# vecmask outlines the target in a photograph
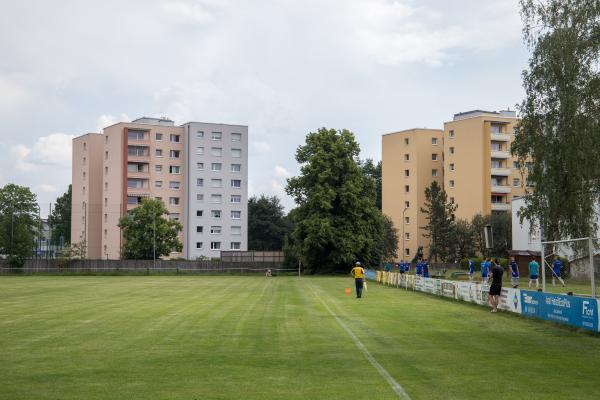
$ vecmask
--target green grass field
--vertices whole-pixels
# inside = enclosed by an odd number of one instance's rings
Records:
[[[597,399],[600,392],[600,337],[545,322],[535,321],[507,313],[491,314],[486,308],[370,283],[363,300],[344,295],[344,288],[353,285],[350,278],[150,276],[56,277],[0,277],[0,399],[395,399],[399,397],[357,346],[349,330],[391,377],[397,381],[412,399]]]

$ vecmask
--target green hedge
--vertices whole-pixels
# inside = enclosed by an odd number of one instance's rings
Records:
[[[482,258],[480,257],[474,257],[470,259],[472,259],[474,263],[475,268],[476,272],[477,270],[481,271],[481,266]],[[462,259],[459,263],[461,269],[468,270],[468,263],[469,259]],[[505,269],[508,267],[508,259],[506,258],[502,258],[498,257],[501,266]],[[493,260],[496,257],[492,257]]]

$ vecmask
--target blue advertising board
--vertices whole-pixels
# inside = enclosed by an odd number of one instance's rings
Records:
[[[536,317],[542,319],[561,323],[598,332],[598,301],[594,299],[589,298],[556,294],[551,294],[533,291],[521,290],[522,315]]]

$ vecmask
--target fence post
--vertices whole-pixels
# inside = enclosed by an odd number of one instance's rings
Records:
[[[593,244],[593,240],[591,236],[588,238],[589,258],[590,266],[590,270],[591,288],[592,298],[596,299],[595,278],[594,257]]]

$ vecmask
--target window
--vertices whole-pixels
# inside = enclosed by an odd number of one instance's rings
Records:
[[[241,133],[231,133],[231,141],[233,142],[237,142],[241,141]]]
[[[454,163],[450,163],[449,166],[450,171],[454,171],[455,169],[455,165]]]
[[[197,147],[196,150],[196,155],[204,155],[204,147]]]
[[[230,200],[231,203],[241,203],[241,195],[231,195]]]
[[[410,249],[406,248],[405,251],[405,256],[410,256]]]
[[[406,146],[407,145],[409,144],[409,138],[404,138],[404,142]]]
[[[82,162],[82,163],[85,167],[86,163],[86,157],[83,157]]]
[[[454,147],[449,147],[449,150],[450,154],[454,154]]]
[[[158,141],[162,141],[163,139],[163,134],[161,133],[156,133],[155,136],[155,140]]]
[[[176,159],[180,158],[180,151],[178,150],[170,150],[170,157],[172,158],[176,158]]]
[[[230,249],[233,250],[240,250],[241,248],[241,242],[231,242],[230,245]]]
[[[410,201],[405,201],[405,208],[409,208],[410,206]]]
[[[231,172],[241,172],[241,164],[231,164]]]
[[[105,212],[104,217],[104,222],[107,222],[108,218],[108,216]]]
[[[204,170],[204,163],[197,163],[197,170]]]
[[[437,171],[437,169],[432,169],[432,177],[436,177],[438,176]]]
[[[105,143],[108,144],[109,137],[107,136],[105,136]]]
[[[437,138],[432,138],[432,145],[437,145],[438,143],[438,142]]]
[[[105,166],[105,175],[109,174],[108,173],[108,166]]]
[[[104,187],[105,190],[108,190],[108,182],[105,182]]]
[[[202,131],[197,131],[196,134],[196,138],[199,139],[203,139],[204,137],[204,132]]]
[[[221,246],[221,242],[211,242],[211,250],[220,250]]]
[[[211,154],[212,156],[221,157],[222,155],[222,148],[216,147],[212,147],[211,150]]]
[[[131,188],[140,189],[144,187],[144,180],[140,179],[130,178],[127,180],[128,188]]]
[[[180,166],[169,166],[169,172],[172,174],[180,174]]]
[[[241,219],[241,211],[233,211],[232,209],[231,214],[231,218],[234,219]]]
[[[84,185],[82,189],[82,194],[85,195],[86,193],[86,189]]]
[[[405,177],[409,177],[410,176],[410,172],[407,168],[405,171]]]
[[[221,234],[222,228],[221,226],[211,226],[211,230],[210,233],[213,234]]]
[[[513,161],[513,169],[519,169],[520,167],[519,162],[517,161]]]
[[[410,240],[410,234],[411,233],[407,232],[405,234],[405,240]]]
[[[502,133],[502,125],[496,124],[491,124],[491,132],[497,134]]]
[[[241,226],[231,226],[231,235],[241,235]]]
[[[491,168],[502,168],[502,164],[500,160],[492,160],[491,163]]]
[[[409,185],[405,185],[405,193],[409,193],[410,189],[410,186]]]
[[[453,204],[455,203],[455,198],[454,197],[450,197],[450,203]]]
[[[222,186],[222,179],[211,179],[211,187],[216,188],[221,188]]]
[[[432,161],[437,161],[437,156],[439,156],[435,153],[434,152],[431,156]]]
[[[86,148],[86,142],[83,142],[83,149],[85,152]]]
[[[211,203],[221,203],[222,201],[222,195],[220,194],[212,194],[211,197]]]
[[[140,203],[141,198],[137,196],[127,196],[127,204],[132,205],[136,205]]]
[[[162,197],[155,197],[155,199],[161,201],[162,203]]]
[[[231,149],[231,156],[235,158],[237,158],[241,157],[241,149]]]
[[[178,197],[169,197],[169,205],[172,206],[176,206],[180,204],[180,198]]]
[[[222,133],[220,132],[212,132],[211,136],[211,140],[220,141],[222,138]]]
[[[408,154],[404,154],[404,157],[405,161],[409,161],[410,159],[410,155]]]
[[[203,226],[196,226],[196,233],[203,233]]]
[[[131,140],[144,140],[145,134],[145,132],[144,131],[132,130],[128,130],[128,139]]]
[[[221,210],[211,210],[211,217],[217,219],[221,218]]]
[[[179,143],[180,141],[180,135],[174,134],[170,134],[170,141],[174,143]]]
[[[162,165],[155,165],[155,172],[161,173],[162,171]]]
[[[211,171],[216,172],[220,172],[222,169],[222,164],[220,163],[212,163],[211,166]]]
[[[196,242],[196,249],[202,249],[203,247],[203,243],[201,242]]]
[[[502,145],[500,143],[492,142],[491,145],[491,150],[494,151],[502,151]]]
[[[203,210],[196,210],[196,216],[198,217],[202,217],[203,215]]]
[[[83,171],[82,176],[83,180],[87,179],[86,178],[86,173],[87,172]]]
[[[105,160],[109,160],[108,159],[109,152],[107,151],[105,151]],[[85,160],[85,158],[83,159]],[[84,162],[85,165],[85,161]]]
[[[204,185],[204,179],[200,178],[197,178],[196,181],[196,186],[201,187],[205,186]]]
[[[520,179],[518,178],[513,178],[513,187],[519,187],[520,185]]]
[[[454,188],[455,184],[454,180],[450,180],[449,182],[449,186],[452,188]]]
[[[180,188],[180,182],[176,181],[170,181],[169,184],[169,188],[172,189],[179,190]]]
[[[204,199],[204,194],[197,194],[196,196],[196,200],[200,202],[202,202]]]
[[[232,179],[234,180],[231,180],[231,187],[234,188],[241,188],[241,180],[236,179]]]
[[[410,217],[405,217],[405,224],[410,224]]]
[[[179,221],[180,218],[180,214],[178,213],[170,213],[169,215],[169,219],[172,220]]]
[[[148,148],[144,146],[128,146],[128,155],[140,157],[149,155],[148,154]]]
[[[155,152],[155,156],[157,157],[161,157],[163,156],[163,152],[162,149],[156,149]]]
[[[106,207],[108,204],[108,199],[106,198],[104,198],[104,206]]]
[[[454,138],[455,137],[454,130],[450,130],[449,132],[449,136],[450,138]]]

